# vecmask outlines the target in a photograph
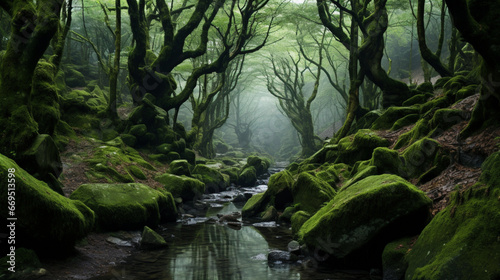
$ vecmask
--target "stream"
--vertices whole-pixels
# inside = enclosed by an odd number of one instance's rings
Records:
[[[121,264],[118,264],[106,274],[91,279],[96,280],[129,279],[196,279],[281,279],[285,280],[304,279],[372,279],[367,271],[336,271],[325,268],[319,267],[312,261],[304,258],[292,263],[285,263],[280,261],[268,262],[267,254],[274,250],[287,251],[289,242],[293,240],[291,230],[288,225],[279,225],[274,222],[261,222],[251,223],[244,220],[241,227],[233,227],[227,224],[218,222],[217,214],[230,214],[241,210],[245,202],[231,202],[232,198],[239,194],[245,194],[262,192],[267,189],[267,185],[259,185],[253,188],[232,190],[216,194],[204,195],[202,202],[206,207],[197,213],[192,209],[182,216],[176,223],[164,224],[156,231],[164,237],[168,244],[166,249],[147,251],[137,250]],[[267,179],[260,182],[267,183]]]

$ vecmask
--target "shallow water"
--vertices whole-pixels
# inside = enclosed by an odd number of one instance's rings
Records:
[[[366,272],[360,271],[343,272],[335,271],[330,271],[316,267],[306,267],[306,261],[292,264],[268,263],[267,254],[272,250],[287,250],[287,245],[292,239],[291,231],[286,227],[275,226],[271,223],[261,223],[253,225],[245,225],[239,230],[233,229],[224,224],[203,222],[199,218],[197,223],[182,223],[168,224],[159,231],[169,245],[167,249],[152,251],[138,251],[128,258],[125,263],[117,266],[106,275],[94,278],[99,280],[110,279],[206,279],[249,279],[268,280],[321,279],[370,279]],[[232,203],[226,203],[223,208],[211,209],[207,212],[207,216],[212,216],[218,213],[225,214],[240,210]]]

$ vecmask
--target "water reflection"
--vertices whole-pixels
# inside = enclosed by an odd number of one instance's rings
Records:
[[[167,229],[161,233],[167,241],[169,247],[163,250],[151,251],[139,251],[127,259],[127,263],[112,270],[108,275],[95,278],[100,280],[117,279],[161,279],[190,280],[215,279],[219,280],[232,279],[284,280],[295,279],[368,279],[366,274],[350,273],[339,273],[317,269],[304,269],[300,264],[290,265],[279,265],[269,266],[267,260],[267,253],[272,249],[286,250],[288,242],[293,239],[288,228],[280,227],[269,228],[265,227],[244,226],[239,230],[235,230],[221,224],[203,223],[188,225],[177,223],[168,225]],[[239,210],[231,203],[220,209],[207,211],[207,217],[215,216],[217,213],[228,214]]]

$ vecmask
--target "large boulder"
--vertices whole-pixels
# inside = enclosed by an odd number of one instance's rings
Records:
[[[203,164],[197,164],[194,168],[191,173],[193,177],[205,183],[205,191],[209,193],[214,193],[219,192],[225,190],[228,186],[228,182],[225,180],[223,175],[217,170],[213,168],[207,166]]]
[[[427,227],[423,230],[413,248],[407,256],[409,264],[405,279],[427,279],[431,280],[462,279],[500,279],[500,182],[498,174],[500,174],[500,153],[496,152],[485,160],[482,166],[483,171],[480,178],[479,183],[463,194],[458,192],[453,194],[450,205],[436,215]]]
[[[238,185],[242,186],[243,187],[253,187],[255,184],[257,180],[257,174],[256,170],[254,166],[248,166],[244,168],[243,168],[238,175]]]
[[[172,174],[182,176],[180,175],[191,176],[191,173],[189,168],[189,164],[187,160],[175,160],[170,163],[168,172]]]
[[[334,198],[336,194],[336,191],[329,184],[322,180],[306,172],[304,172],[298,175],[297,181],[294,184],[292,189],[293,201],[296,204],[300,204],[300,209],[310,213],[314,213],[322,207],[323,203],[327,202]]]
[[[128,184],[86,184],[82,185],[71,194],[70,198],[74,200],[78,200],[82,202],[94,211],[96,215],[96,222],[100,229],[115,230],[120,230],[139,229],[146,226],[156,227],[162,218],[165,220],[172,220],[171,216],[177,216],[175,208],[173,197],[169,196],[162,192],[153,189],[146,185],[134,183]],[[171,211],[166,213],[167,208]]]
[[[0,154],[0,180],[4,183],[0,184],[0,198],[3,206],[0,210],[0,215],[3,221],[13,217],[18,219],[6,224],[15,223],[16,248],[22,246],[48,252],[55,252],[72,248],[76,241],[86,236],[92,229],[94,225],[94,212],[79,201],[73,201],[57,193],[48,187],[46,183],[36,179],[10,159]],[[7,201],[15,201],[15,204],[9,204],[12,209],[8,209]],[[9,199],[8,196],[16,198],[15,200]]]
[[[303,224],[298,233],[299,240],[312,249],[323,251],[335,260],[348,260],[355,257],[359,265],[373,265],[380,262],[380,257],[385,243],[407,234],[416,234],[427,224],[430,213],[431,200],[426,197],[424,193],[399,176],[385,174],[368,177],[338,192],[336,196],[325,206]]]
[[[165,189],[171,193],[175,197],[181,197],[183,200],[190,201],[197,197],[201,197],[205,191],[205,184],[199,180],[185,176],[179,176],[167,173],[156,177],[155,180],[163,184]]]

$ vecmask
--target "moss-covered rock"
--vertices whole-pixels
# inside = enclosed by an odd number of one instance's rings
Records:
[[[407,257],[409,264],[405,279],[498,279],[500,275],[500,244],[499,240],[500,224],[500,192],[498,175],[500,171],[500,152],[495,152],[482,164],[482,173],[478,184],[463,194],[453,193],[450,205],[436,215],[429,225],[425,228]]]
[[[0,215],[4,221],[13,216],[8,215],[8,195],[15,195],[15,209],[13,209],[16,218],[15,225],[16,247],[22,246],[48,252],[57,252],[71,249],[78,240],[86,236],[94,226],[94,212],[81,202],[71,200],[53,191],[43,182],[36,179],[21,168],[12,160],[0,154],[0,178],[4,183],[0,184],[0,198],[4,203]],[[7,183],[15,184],[15,194],[13,194],[12,186]]]
[[[256,170],[254,166],[249,166],[242,169],[238,176],[238,184],[243,187],[250,187],[254,186],[257,180],[257,174]]]
[[[199,180],[185,176],[179,176],[167,173],[154,178],[155,180],[163,184],[166,190],[170,192],[175,197],[181,197],[183,200],[190,201],[198,197],[201,197],[205,191],[205,184]]]
[[[436,140],[428,138],[423,138],[413,144],[404,151],[401,155],[404,158],[406,175],[407,178],[418,178],[431,170],[435,166],[441,169],[432,171],[438,174],[448,166],[449,162],[449,158],[443,150],[441,145]]]
[[[422,119],[418,120],[414,127],[409,131],[401,135],[400,136],[397,141],[394,147],[396,149],[398,149],[406,146],[424,137],[430,132],[429,121],[427,118],[420,118]]]
[[[396,130],[407,126],[413,124],[419,120],[420,116],[419,114],[411,114],[397,120],[391,128],[391,130]]]
[[[351,127],[348,134],[353,134],[357,132],[358,130],[363,129],[369,129],[373,124],[382,114],[382,110],[374,110],[367,113],[357,120],[356,121]]]
[[[335,163],[353,164],[358,161],[370,159],[372,154],[373,150],[378,147],[386,147],[390,145],[390,141],[377,135],[374,131],[368,130],[359,130],[353,137],[352,142],[346,141],[344,145],[342,140],[338,142],[340,147]]]
[[[399,239],[391,242],[386,245],[383,251],[382,256],[383,275],[383,279],[388,280],[399,280],[403,279],[408,265],[406,258],[407,253],[411,250],[411,246],[414,239],[406,237],[406,238]]]
[[[428,221],[430,213],[431,200],[421,191],[411,184],[398,176],[385,174],[368,177],[338,192],[336,197],[303,224],[298,233],[300,241],[304,243],[310,248],[320,249],[336,259],[345,259],[355,252],[360,253],[357,257],[360,264],[374,262],[373,256],[380,258],[383,248],[380,238],[392,240],[410,233],[416,234],[425,226]]]
[[[254,194],[245,204],[242,209],[242,217],[246,218],[260,216],[260,215],[265,207],[268,203],[269,202],[269,198],[268,196],[264,196],[264,193],[257,193],[259,194]]]
[[[374,150],[370,164],[373,166],[377,167],[378,172],[381,174],[387,173],[391,174],[395,174],[401,176],[406,176],[406,171],[405,166],[397,151],[383,147],[381,147]]]
[[[277,209],[281,211],[283,210],[293,202],[292,192],[294,181],[292,174],[286,170],[273,174],[270,178],[268,184],[268,188],[265,193],[266,196],[270,196],[270,200],[273,206]]]
[[[147,178],[143,171],[137,166],[135,165],[131,165],[126,169],[136,178],[142,180],[146,180]]]
[[[432,118],[429,122],[429,126],[430,126],[432,130],[430,133],[431,137],[434,137],[439,135],[444,131],[448,129],[452,126],[465,120],[468,118],[468,113],[464,111],[460,110],[452,109],[444,108],[446,109],[439,109],[435,111]]]
[[[477,93],[479,93],[477,89],[478,86],[474,84],[462,88],[456,92],[455,97],[455,101],[458,101],[464,99]]]
[[[189,176],[187,177],[191,176],[191,173],[189,168],[189,164],[187,160],[175,160],[170,163],[168,172],[172,174],[181,176],[182,175]]]
[[[278,217],[278,213],[275,207],[274,206],[270,206],[265,210],[267,211],[263,212],[261,217],[263,222],[270,221],[277,221]]]
[[[431,82],[425,82],[421,84],[415,89],[419,91],[432,93],[434,89],[433,90],[433,86]]]
[[[222,191],[226,189],[228,185],[222,174],[216,169],[207,166],[202,164],[197,164],[193,169],[191,173],[193,177],[199,180],[205,184],[205,191],[209,193],[213,193]]]
[[[300,204],[301,209],[310,213],[315,213],[318,209],[322,207],[323,203],[327,202],[334,198],[337,192],[327,183],[308,173],[304,172],[298,175],[298,177],[292,188],[293,200],[294,204]]]
[[[120,137],[126,145],[131,146],[131,147],[135,146],[136,142],[137,142],[137,138],[133,135],[129,134],[121,134]]]
[[[96,216],[96,223],[100,229],[115,230],[140,229],[146,225],[153,227],[157,226],[161,219],[160,213],[165,209],[160,209],[161,205],[163,207],[169,203],[169,199],[161,192],[153,189],[145,185],[136,183],[129,184],[84,184],[77,188],[70,196],[71,199],[81,201],[95,212]],[[169,215],[176,215],[176,213],[169,213]]]
[[[301,210],[294,213],[291,218],[291,224],[292,232],[295,234],[297,234],[305,222],[310,218],[311,218],[311,214],[308,213],[304,211]]]
[[[147,132],[147,126],[144,124],[139,124],[131,126],[130,131],[129,129],[129,134],[134,135],[132,136],[140,137],[144,136]]]
[[[371,128],[375,130],[388,129],[392,127],[395,121],[404,117],[411,114],[415,114],[419,112],[418,108],[416,107],[390,107],[374,122]]]
[[[167,243],[164,238],[149,227],[145,226],[141,235],[140,248],[144,250],[148,250],[159,249],[167,247]]]

